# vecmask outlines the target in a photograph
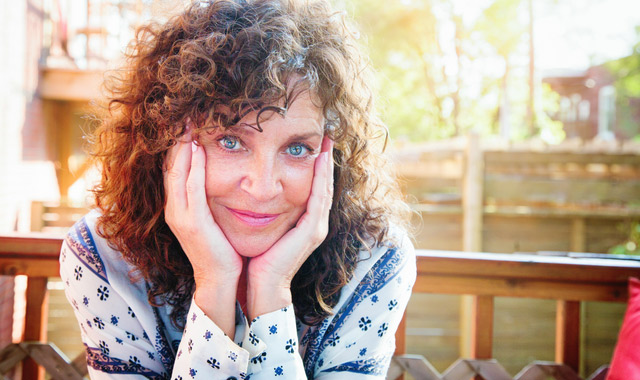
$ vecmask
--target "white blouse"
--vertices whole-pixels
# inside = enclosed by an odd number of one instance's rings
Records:
[[[395,347],[395,333],[407,304],[416,276],[414,248],[405,234],[395,230],[393,237],[399,244],[379,244],[371,253],[364,251],[349,283],[343,287],[333,314],[315,326],[304,325],[295,315],[292,305],[260,316],[248,323],[240,308],[236,306],[236,323],[235,340],[230,339],[192,300],[184,330],[177,329],[170,321],[171,306],[152,307],[147,298],[148,284],[123,257],[95,232],[95,224],[100,212],[92,211],[72,227],[65,239],[60,255],[61,275],[69,301],[73,306],[81,328],[83,342],[86,347],[89,372],[92,379],[238,379],[384,379]]]

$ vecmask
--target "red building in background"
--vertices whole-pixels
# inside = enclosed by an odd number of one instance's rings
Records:
[[[560,106],[557,114],[551,115],[552,119],[562,121],[567,138],[598,139],[609,140],[616,139],[621,140],[630,139],[640,134],[640,98],[621,97],[617,92],[617,76],[605,64],[591,67],[584,71],[570,70],[548,71],[542,81],[550,85],[552,89],[560,95]]]

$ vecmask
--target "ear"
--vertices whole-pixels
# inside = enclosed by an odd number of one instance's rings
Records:
[[[629,298],[626,312],[616,345],[606,380],[619,380],[640,379],[640,280],[636,278],[629,278]]]

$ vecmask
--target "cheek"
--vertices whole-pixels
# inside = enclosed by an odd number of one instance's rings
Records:
[[[230,187],[235,179],[234,176],[239,172],[236,170],[232,170],[233,165],[224,165],[219,160],[211,159],[208,156],[205,168],[205,190],[208,198],[215,197],[223,195],[229,191]]]
[[[287,199],[292,205],[303,210],[306,209],[306,205],[311,191],[314,172],[313,165],[309,165],[304,167],[293,167],[287,168],[283,181],[283,185]]]

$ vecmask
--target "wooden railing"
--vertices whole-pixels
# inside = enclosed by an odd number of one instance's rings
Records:
[[[59,263],[58,259],[63,238],[32,233],[27,235],[0,236],[0,275],[7,275],[11,276],[22,275],[27,275],[26,304],[23,338],[24,342],[46,342],[48,304],[47,303],[47,283],[49,277],[59,277]],[[44,371],[33,359],[28,358],[23,361],[22,376],[23,380],[44,379]]]
[[[533,255],[477,253],[417,250],[417,280],[413,292],[473,295],[471,358],[488,359],[492,357],[494,296],[557,299],[555,362],[566,364],[577,371],[579,367],[580,349],[579,341],[580,323],[580,302],[585,301],[626,302],[628,277],[640,277],[640,260],[625,260],[606,258],[564,257]],[[28,275],[26,320],[23,341],[46,341],[46,286],[48,277],[58,277],[59,270],[58,255],[62,239],[31,234],[23,236],[0,236],[0,275]],[[26,362],[23,366],[23,379],[35,379],[43,373],[34,362]],[[405,354],[405,327],[403,322],[397,334],[397,354]]]

